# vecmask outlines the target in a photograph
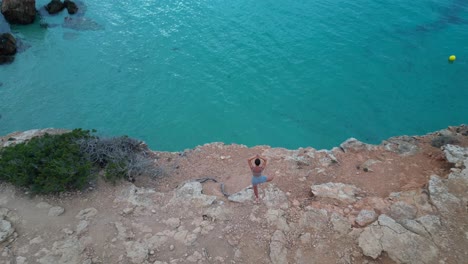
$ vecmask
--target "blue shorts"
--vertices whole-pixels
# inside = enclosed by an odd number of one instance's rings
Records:
[[[267,182],[267,176],[261,175],[263,176],[252,176],[252,185],[254,186],[262,183]]]

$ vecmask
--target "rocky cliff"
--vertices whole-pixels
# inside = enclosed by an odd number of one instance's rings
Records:
[[[407,136],[391,138],[378,145],[369,145],[352,138],[332,150],[317,150],[310,148],[291,150],[261,146],[250,148],[240,145],[209,144],[181,152],[152,152],[154,164],[161,171],[157,178],[139,177],[134,184],[126,182],[115,186],[99,181],[85,191],[63,194],[59,197],[30,195],[5,183],[0,185],[0,263],[255,263],[465,263],[468,258],[468,152],[468,126],[457,126],[423,136]],[[245,160],[257,152],[270,160],[265,174],[274,175],[276,179],[260,188],[261,204],[253,204],[249,169]],[[62,133],[56,130],[35,130],[8,135],[0,139],[2,147],[46,133]]]

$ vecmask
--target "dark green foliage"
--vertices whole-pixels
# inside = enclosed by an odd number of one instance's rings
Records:
[[[459,142],[456,138],[449,136],[445,136],[441,135],[442,136],[435,137],[431,142],[431,146],[439,148],[447,144],[458,144]]]
[[[84,187],[92,175],[91,171],[92,165],[88,158],[80,151],[80,147],[76,140],[81,139],[88,139],[92,137],[87,130],[76,129],[69,133],[58,135],[51,135],[47,134],[42,137],[33,138],[29,142],[19,144],[5,148],[0,151],[0,180],[8,181],[15,185],[30,188],[33,193],[55,193],[67,190],[80,189]]]

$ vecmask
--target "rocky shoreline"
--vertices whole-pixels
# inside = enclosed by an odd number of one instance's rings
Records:
[[[114,186],[100,181],[83,192],[54,196],[31,196],[5,183],[0,185],[0,263],[245,263],[464,263],[468,257],[468,149],[468,127],[462,124],[422,136],[406,136],[391,138],[378,145],[369,145],[352,138],[332,150],[316,150],[310,147],[293,150],[264,146],[248,147],[241,145],[208,144],[180,152],[150,152],[161,174],[158,178],[140,177],[134,184],[126,182]],[[275,180],[261,188],[261,204],[252,204],[253,191],[250,187],[250,174],[245,159],[256,152],[268,158],[269,164],[265,174],[275,174]],[[65,131],[50,129],[14,133],[0,138],[0,146],[4,147],[46,133],[61,133]],[[225,188],[225,194],[220,189],[221,182]]]

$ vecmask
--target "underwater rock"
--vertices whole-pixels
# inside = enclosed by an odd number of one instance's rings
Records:
[[[72,1],[69,0],[65,0],[64,3],[65,9],[66,7],[69,14],[73,14],[77,13],[78,9],[79,9],[77,5],[77,4]]]
[[[45,7],[45,8],[49,14],[56,14],[63,10],[65,7],[64,3],[63,3],[59,0],[51,0]]]
[[[0,64],[12,62],[17,51],[16,42],[16,40],[11,33],[5,33],[0,35]]]
[[[103,26],[92,20],[87,18],[81,17],[68,17],[68,16],[64,18],[64,20],[63,27],[80,31],[92,31],[103,30],[104,28]]]

